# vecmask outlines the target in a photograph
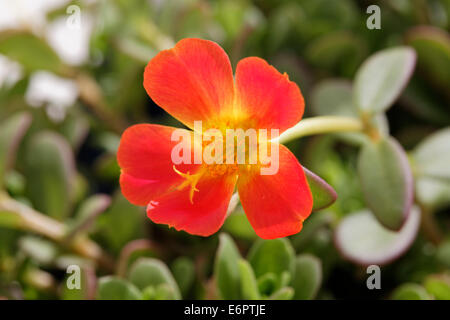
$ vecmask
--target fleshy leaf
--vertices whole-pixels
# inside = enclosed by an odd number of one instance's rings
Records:
[[[165,283],[163,283],[155,287],[154,286],[150,286],[146,288],[142,291],[143,300],[176,300],[176,295],[174,289],[169,285]]]
[[[444,90],[448,90],[450,83],[450,39],[448,33],[438,28],[427,26],[422,26],[411,29],[406,36],[406,42],[416,50],[418,57],[418,67],[429,75],[429,79],[440,86]]]
[[[417,199],[424,205],[434,210],[438,210],[444,208],[450,204],[450,181],[439,179],[427,177],[417,177],[415,183],[415,187]]]
[[[103,213],[107,209],[111,203],[111,197],[105,194],[96,194],[83,201],[80,206],[75,215],[75,223],[71,226],[71,230],[77,230],[77,232],[81,231],[86,232],[90,230],[99,214]]]
[[[67,141],[61,136],[52,132],[41,132],[34,135],[28,145],[26,152],[26,165],[25,170],[27,178],[27,196],[32,202],[36,209],[57,219],[64,219],[70,211],[73,192],[73,181],[75,178],[75,161],[73,153]]]
[[[322,36],[310,42],[310,45],[306,48],[305,55],[308,60],[314,65],[320,68],[338,70],[347,75],[349,75],[353,73],[362,59],[365,53],[365,47],[364,43],[358,35],[345,31],[339,31],[332,32],[328,32]]]
[[[361,265],[369,265],[373,264],[382,265],[389,263],[402,255],[410,246],[416,237],[420,222],[420,211],[414,206],[409,216],[402,229],[397,232],[392,231],[385,228],[376,220],[370,211],[365,210],[346,216],[339,224],[335,232],[335,243],[341,254],[349,260]]]
[[[290,287],[283,287],[272,294],[268,299],[271,300],[291,300],[294,295],[294,289]]]
[[[97,295],[97,299],[102,300],[141,300],[142,298],[141,292],[132,284],[125,280],[110,276],[99,279]]]
[[[262,296],[263,295],[268,296],[275,292],[278,287],[279,287],[279,283],[281,282],[278,278],[274,273],[270,272],[271,273],[266,273],[262,276],[257,278],[258,289]]]
[[[19,248],[28,256],[32,258],[32,260],[40,265],[46,266],[50,266],[54,261],[58,254],[58,247],[51,241],[33,236],[25,236],[19,239]]]
[[[421,203],[434,210],[438,210],[450,204],[450,128],[446,128],[438,131],[427,137],[415,148],[411,154],[413,160],[415,177],[415,188],[417,197]]]
[[[10,168],[15,160],[17,149],[21,140],[31,123],[31,114],[24,112],[13,115],[0,123],[0,188],[3,183],[3,179],[5,174]]]
[[[362,112],[370,114],[379,113],[387,110],[397,98],[405,87],[414,70],[416,56],[415,51],[408,47],[396,47],[380,51],[368,58],[361,66],[356,74],[354,88],[354,100],[356,105]]]
[[[223,299],[240,299],[240,283],[239,260],[241,257],[239,252],[232,238],[228,235],[222,232],[219,237],[219,245],[215,259],[214,272],[215,279],[217,288],[220,295]]]
[[[314,299],[320,287],[322,280],[322,268],[321,261],[316,257],[312,255],[308,254],[303,254],[296,257],[295,262],[295,268],[292,281],[292,286],[295,290],[294,299],[299,300],[307,300]]]
[[[252,267],[246,260],[242,259],[239,262],[239,266],[241,281],[241,285],[242,299],[247,300],[257,300],[261,299],[259,292],[258,285]]]
[[[178,286],[175,281],[170,271],[164,263],[156,259],[152,258],[140,258],[131,266],[128,279],[138,288],[142,290],[149,286],[157,286],[161,284],[166,284],[173,288],[174,294],[175,299],[181,299],[181,297]]]
[[[172,263],[171,267],[173,275],[180,289],[182,296],[185,297],[188,293],[194,282],[195,278],[195,267],[193,261],[186,257],[179,257]]]
[[[228,216],[224,224],[223,229],[228,232],[235,237],[250,240],[254,240],[257,236],[243,210],[240,205],[233,213]]]
[[[254,269],[255,275],[258,278],[268,273],[272,273],[276,275],[280,278],[284,271],[291,273],[293,269],[294,257],[294,251],[288,239],[284,238],[278,238],[280,239],[268,240],[258,240],[252,247],[248,255],[248,260]]]
[[[402,226],[408,215],[412,205],[413,195],[413,185],[411,169],[406,155],[404,151],[397,141],[389,137],[383,137],[376,141],[368,140],[364,145],[360,151],[358,159],[358,173],[361,181],[363,194],[366,201],[367,205],[375,215],[381,224],[392,230],[399,230]]]
[[[425,280],[424,285],[426,289],[435,299],[440,300],[450,300],[450,276],[445,274],[441,275],[434,275],[430,276]]]
[[[23,31],[8,30],[0,32],[0,53],[20,63],[24,67],[26,71],[31,72],[38,70],[46,70],[58,73],[64,72],[65,68],[58,56],[46,42],[29,32]]]
[[[133,205],[127,201],[119,191],[115,193],[111,206],[98,218],[99,231],[107,244],[113,251],[118,252],[130,241],[141,238],[145,236],[143,229],[143,222],[145,218],[142,208]]]
[[[354,106],[352,94],[352,86],[350,82],[346,80],[334,79],[329,80],[325,80],[317,85],[312,92],[312,104],[314,113],[319,115],[357,116],[358,111]]]
[[[450,127],[447,127],[432,134],[422,141],[414,150],[412,154],[414,161],[415,169],[419,176],[424,176],[433,177],[439,179],[445,178],[450,180]]]
[[[413,283],[405,283],[393,291],[391,298],[393,300],[430,300],[431,298],[423,287],[417,284]]]
[[[321,178],[315,174],[304,167],[303,167],[307,180],[313,196],[313,211],[323,209],[331,205],[335,202],[337,198],[337,194],[333,188]]]

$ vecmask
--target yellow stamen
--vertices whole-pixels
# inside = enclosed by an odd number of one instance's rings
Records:
[[[194,174],[190,174],[190,172],[184,173],[180,172],[173,164],[173,170],[178,174],[186,180],[176,188],[178,189],[176,190],[181,190],[189,186],[190,186],[190,201],[192,205],[193,203],[193,199],[194,193],[195,191],[199,191],[196,187],[197,184],[201,176],[203,175],[204,171],[202,170]]]

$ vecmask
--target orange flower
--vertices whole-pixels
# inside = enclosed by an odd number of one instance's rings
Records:
[[[263,164],[242,165],[237,163],[216,165],[180,163],[175,166],[170,155],[178,142],[171,139],[174,130],[184,130],[160,125],[140,124],[128,128],[122,136],[118,152],[118,161],[121,168],[120,182],[123,195],[133,204],[147,206],[147,215],[153,222],[166,224],[195,235],[208,236],[218,231],[225,219],[228,206],[236,185],[243,208],[254,230],[261,238],[268,239],[283,237],[297,233],[301,230],[303,222],[312,211],[312,196],[302,168],[295,156],[285,146],[279,145],[279,169],[275,175],[261,175],[259,169]],[[238,63],[234,80],[230,62],[226,54],[220,46],[211,41],[196,39],[183,39],[175,47],[161,52],[148,63],[144,75],[144,87],[152,100],[190,128],[194,128],[194,121],[202,121],[204,130],[214,128],[223,131],[229,128],[278,129],[280,133],[293,126],[301,119],[304,109],[304,99],[297,85],[262,59],[254,57],[245,58]]]

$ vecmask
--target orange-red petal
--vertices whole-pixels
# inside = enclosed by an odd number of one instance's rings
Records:
[[[144,87],[153,101],[173,116],[191,128],[193,127],[193,122],[200,120],[205,121],[217,115],[226,109],[232,107],[234,96],[233,74],[230,62],[227,55],[219,45],[212,41],[197,39],[183,39],[176,44],[174,48],[159,52],[148,64],[144,73]]]
[[[250,57],[241,60],[237,65],[236,74],[237,109],[255,122],[254,129],[264,128],[265,129],[279,129],[280,133],[291,127],[301,120],[304,110],[304,100],[299,88],[294,82],[290,81],[287,75],[279,73],[274,67],[268,64],[265,60],[255,57]]]
[[[196,190],[191,203],[189,187],[169,193],[151,201],[147,208],[147,215],[154,223],[167,224],[177,230],[183,230],[193,235],[208,236],[218,231],[222,225],[225,219],[227,210],[236,182],[236,176],[221,176],[213,177],[206,175],[199,180],[196,186]]]
[[[185,179],[175,172],[171,156],[172,148],[180,142],[170,140],[174,130],[184,130],[166,126],[146,124],[138,124],[128,128],[122,135],[117,155],[118,162],[121,169],[120,185],[123,195],[132,203],[138,205],[147,205],[151,199],[158,197],[172,189],[177,185],[183,182]],[[180,171],[194,173],[197,169],[199,165],[180,164],[175,167]],[[189,135],[193,134],[184,129]],[[190,146],[186,145],[186,149]]]
[[[277,173],[273,175],[260,175],[260,170],[253,170],[240,175],[237,183],[240,199],[245,212],[251,224],[258,236],[264,239],[273,239],[288,236],[297,233],[301,230],[303,222],[311,212],[313,203],[312,199],[312,195],[302,168],[296,157],[285,147],[279,144],[279,169]]]

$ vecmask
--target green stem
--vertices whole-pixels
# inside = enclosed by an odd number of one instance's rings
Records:
[[[300,137],[311,135],[335,132],[343,132],[360,131],[364,130],[364,124],[359,119],[350,117],[338,116],[321,116],[319,117],[308,118],[304,119],[294,126],[282,133],[275,141],[283,144]]]

